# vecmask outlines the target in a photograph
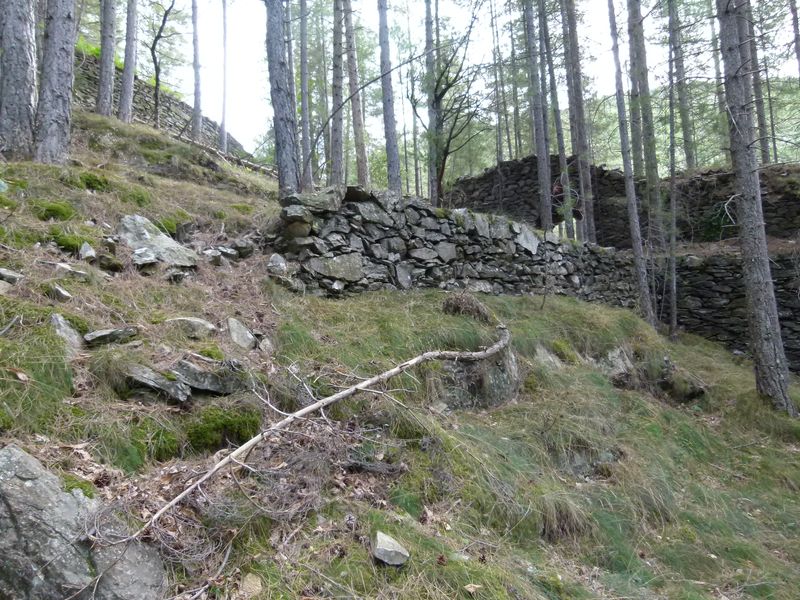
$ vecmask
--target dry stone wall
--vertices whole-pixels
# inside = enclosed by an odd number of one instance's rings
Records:
[[[81,54],[76,56],[74,95],[75,106],[86,111],[94,111],[99,77],[99,65],[97,57]],[[192,113],[192,106],[167,93],[162,92],[160,96],[160,128],[172,136],[188,139]],[[135,121],[152,125],[154,110],[153,86],[137,78],[134,85],[133,116]],[[219,146],[219,124],[204,116],[200,143],[215,148]],[[239,156],[249,156],[240,143],[228,134],[228,153]],[[121,87],[122,71],[117,68],[114,90],[114,112],[116,115]]]
[[[292,276],[286,280],[300,281],[310,293],[334,295],[380,289],[405,290],[414,287],[435,287],[451,290],[461,289],[496,294],[558,294],[617,306],[634,307],[636,303],[629,252],[593,245],[564,242],[552,234],[544,235],[526,224],[465,209],[436,209],[423,200],[352,188],[331,188],[316,194],[296,194],[282,200],[281,227],[273,246],[281,253],[270,260],[270,271]],[[746,320],[740,261],[736,256],[693,257],[682,257],[679,267],[679,323],[687,330],[724,343],[735,349],[745,349],[747,337]],[[774,258],[774,275],[787,352],[794,371],[800,369],[800,261],[789,255]]]

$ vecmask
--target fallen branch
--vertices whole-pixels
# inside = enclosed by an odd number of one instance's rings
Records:
[[[178,495],[161,508],[135,533],[129,538],[118,543],[139,537],[153,527],[166,512],[176,506],[200,486],[229,464],[236,463],[237,459],[245,455],[272,433],[283,429],[307,415],[352,396],[358,392],[366,390],[378,384],[384,383],[390,379],[414,367],[427,362],[445,360],[449,361],[476,362],[492,357],[508,347],[511,337],[505,325],[498,325],[500,338],[495,344],[485,350],[476,352],[434,351],[426,352],[391,369],[319,401],[289,415],[252,438],[215,464],[199,479],[187,487]]]

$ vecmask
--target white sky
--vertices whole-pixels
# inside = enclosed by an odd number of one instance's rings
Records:
[[[267,130],[271,115],[265,53],[266,10],[262,0],[228,0],[228,65],[228,131],[249,150],[253,150],[257,138]],[[584,72],[593,82],[594,91],[601,95],[613,95],[614,77],[606,0],[585,0],[578,5],[585,15],[579,33],[584,62]],[[216,121],[220,120],[222,109],[222,0],[198,0],[201,49],[203,113]],[[419,47],[423,48],[424,12],[422,0],[390,0],[390,22],[406,27],[405,5],[408,1],[413,7],[411,21],[413,35],[419,39]],[[486,2],[471,46],[470,59],[475,62],[489,62],[491,58],[491,35],[488,6]],[[364,26],[377,33],[377,0],[353,0],[354,9],[358,12],[357,20]],[[654,43],[649,45],[648,54],[652,85],[657,84],[658,73],[665,74],[667,58],[665,48]],[[441,15],[452,19],[454,25],[467,27],[468,9],[459,9],[448,0],[441,0]],[[190,65],[179,72],[177,86],[189,103],[192,97],[192,75]],[[645,19],[647,37],[658,35],[652,19]],[[619,27],[623,27],[624,17],[621,13],[624,0],[616,0]],[[185,37],[186,57],[191,57],[191,35]],[[627,52],[623,35],[621,52],[624,63]],[[397,51],[392,51],[393,64],[397,64]],[[399,84],[395,77],[395,93],[399,95]],[[507,45],[507,36],[501,35],[501,42]],[[501,25],[506,22],[507,16],[500,16]],[[380,135],[380,126],[370,128]],[[551,31],[552,36],[560,35],[560,31]],[[375,64],[379,60],[376,49]]]

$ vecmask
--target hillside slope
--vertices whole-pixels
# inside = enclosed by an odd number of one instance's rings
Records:
[[[141,521],[212,464],[221,449],[239,444],[279,416],[430,349],[473,350],[493,343],[496,321],[509,326],[520,387],[513,393],[496,377],[497,363],[473,374],[468,387],[454,366],[432,363],[274,436],[248,457],[248,466],[222,474],[151,535],[171,569],[171,596],[217,598],[567,598],[794,599],[800,586],[800,423],[770,412],[756,396],[749,362],[690,335],[670,343],[628,311],[554,297],[480,297],[490,317],[442,312],[443,301],[470,308],[469,298],[437,291],[379,292],[335,300],[294,294],[268,273],[268,247],[227,261],[202,251],[258,240],[278,212],[274,183],[225,165],[143,127],[127,127],[88,115],[77,116],[74,163],[62,169],[21,163],[0,166],[0,178],[11,186],[0,198],[0,266],[25,276],[0,294],[0,330],[14,323],[0,338],[0,445],[16,442],[61,476],[66,489],[81,489]],[[124,215],[141,214],[201,253],[197,271],[179,279],[164,267],[145,273],[135,269],[128,247],[106,241]],[[181,359],[245,374],[246,384],[212,397],[196,394],[192,402],[171,403],[130,383],[130,365],[144,365],[174,384],[173,368]],[[57,312],[81,332],[135,326],[133,341],[81,349],[71,358],[49,322]],[[379,530],[397,539],[412,555],[405,567],[388,567],[371,559],[372,538]],[[230,337],[231,317],[255,333],[259,347],[245,350]],[[217,329],[198,336],[168,320],[178,317],[203,318]],[[84,240],[100,255],[92,264],[78,257]],[[56,265],[64,262],[87,275],[76,277]]]

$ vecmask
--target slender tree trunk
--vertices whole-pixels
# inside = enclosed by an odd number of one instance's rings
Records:
[[[34,7],[32,0],[21,0],[4,5],[0,33],[0,153],[9,158],[22,159],[30,157],[33,150],[36,97],[37,70],[36,59],[36,27]]]
[[[101,0],[101,52],[100,57],[98,91],[96,102],[96,113],[105,116],[111,116],[113,111],[113,94],[115,78],[116,23],[116,0]]]
[[[344,21],[348,63],[348,78],[349,90],[351,98],[352,120],[356,157],[357,180],[359,185],[365,188],[369,188],[369,171],[365,138],[364,116],[362,112],[361,97],[359,82],[356,41],[352,15],[353,15],[351,0],[343,0]]]
[[[503,137],[503,113],[500,90],[499,69],[499,43],[497,35],[496,22],[496,16],[494,10],[494,2],[490,0],[489,4],[492,39],[492,51],[493,63],[492,68],[494,88],[494,106],[496,119],[495,134],[495,144],[496,160],[498,167],[495,173],[500,180],[494,187],[494,191],[497,201],[502,201],[503,193],[502,169],[499,164],[504,161]],[[533,128],[533,106],[531,101],[531,125]],[[531,144],[534,149],[536,144]]]
[[[153,118],[155,128],[159,128],[160,124],[160,88],[161,82],[160,78],[161,68],[161,61],[158,52],[158,45],[163,37],[167,22],[171,14],[174,9],[176,0],[171,0],[169,5],[164,9],[158,29],[149,47],[152,62],[154,70],[154,90],[153,88],[154,104]]]
[[[499,86],[501,112],[503,127],[505,134],[506,145],[509,158],[513,158],[513,153],[510,130],[510,125],[508,115],[508,109],[505,86],[505,71],[503,65],[503,57],[500,42],[499,28],[497,24],[498,16],[496,12],[492,24],[496,41],[496,64]]]
[[[583,93],[583,87],[579,47],[577,31],[577,20],[574,0],[562,0],[562,9],[566,15],[566,27],[568,36],[564,43],[569,47],[569,61],[567,65],[569,76],[572,80],[573,98],[572,103],[575,115],[575,119],[579,181],[584,224],[585,240],[591,242],[596,242],[596,236],[594,222],[594,204],[591,180],[589,148]]]
[[[679,32],[672,17],[675,10],[675,0],[669,0],[670,20],[670,27],[669,31],[670,41],[668,76],[669,98],[668,102],[669,120],[669,143],[670,177],[669,192],[670,214],[669,263],[669,298],[670,302],[669,321],[669,333],[672,340],[677,339],[677,270],[676,261],[677,229],[677,199],[678,189],[677,185],[675,101],[676,73],[680,71],[678,61],[680,44],[677,39]]]
[[[343,102],[343,15],[342,0],[334,0],[333,17],[333,45],[332,68],[332,105],[334,111],[331,126],[331,178],[330,182],[333,186],[345,183],[344,166],[343,121],[344,115],[342,108]]]
[[[302,150],[301,189],[306,190],[312,190],[314,185],[311,164],[310,102],[309,93],[308,48],[308,13],[307,0],[300,0],[300,58],[301,80],[301,126]]]
[[[509,23],[509,34],[511,45],[511,69],[512,95],[513,117],[514,142],[515,156],[522,156],[522,138],[519,107],[520,101],[518,86],[518,61],[517,57],[514,25],[513,21]]]
[[[74,60],[75,29],[75,10],[73,0],[49,0],[48,5],[43,67],[36,118],[35,137],[35,159],[43,163],[60,164],[66,162],[69,153]]]
[[[739,225],[743,275],[747,299],[751,347],[754,361],[756,385],[759,394],[770,400],[774,408],[796,417],[799,413],[788,393],[789,374],[783,346],[765,235],[757,161],[753,147],[754,137],[753,117],[750,106],[751,98],[747,76],[748,68],[740,48],[747,45],[747,4],[742,0],[717,0],[720,36],[725,72],[725,88],[730,120],[731,149],[738,192],[736,209]]]
[[[405,93],[406,87],[403,78],[403,70],[402,68],[398,70],[399,83],[401,92],[400,96],[401,102],[401,111],[403,127],[403,163],[405,179],[405,191],[406,195],[410,195],[411,174],[408,147],[408,137],[406,117]]]
[[[689,90],[685,67],[681,26],[677,5],[677,0],[668,0],[670,38],[674,60],[674,75],[678,98],[684,154],[687,169],[695,169],[696,163],[695,145],[691,115]]]
[[[651,242],[656,241],[663,246],[664,234],[664,228],[655,134],[655,127],[649,83],[646,50],[643,28],[643,18],[641,12],[641,0],[628,0],[630,43],[634,49],[633,54],[635,61],[632,65],[632,76],[636,78],[639,95],[639,106],[641,111],[642,125],[642,138],[644,153],[644,165],[648,198],[648,211],[650,216],[648,220],[649,238]]]
[[[751,62],[752,83],[755,101],[756,114],[758,127],[758,142],[762,164],[769,164],[771,161],[770,148],[770,136],[766,113],[766,107],[764,98],[762,78],[755,28],[752,11],[748,2],[747,10],[748,28],[748,39]]]
[[[394,106],[394,96],[391,72],[390,46],[387,11],[387,0],[378,0],[379,26],[380,59],[383,114],[387,163],[388,189],[401,194],[402,186],[400,171],[400,161],[396,133],[396,126]]]
[[[322,61],[318,62],[317,78],[322,84],[322,92],[320,95],[320,127],[323,128],[323,139],[324,161],[326,176],[326,180],[330,186],[331,178],[331,129],[325,125],[329,122],[330,113],[329,96],[327,42],[324,32],[323,17],[321,10],[317,14],[317,21],[316,36],[318,43],[318,50]]]
[[[270,90],[275,138],[276,165],[278,170],[279,192],[282,197],[296,192],[299,188],[298,170],[296,148],[296,135],[295,112],[292,105],[289,89],[289,72],[285,50],[285,18],[282,0],[264,0],[267,7],[267,55],[270,85]]]
[[[789,0],[789,6],[791,14],[794,36],[793,44],[798,67],[798,71],[800,74],[800,18],[798,18],[798,10],[796,0]]]
[[[137,12],[137,0],[127,0],[125,57],[118,111],[118,118],[125,123],[131,123],[133,116],[133,104],[135,73],[136,72],[138,19]]]
[[[422,195],[419,142],[419,127],[416,113],[414,113],[412,120],[412,147],[414,171],[415,194],[418,198]],[[409,79],[410,93],[410,98],[416,98],[416,76],[412,61]]]
[[[436,59],[434,53],[433,22],[431,0],[425,0],[426,11],[425,22],[425,29],[426,41],[425,45],[426,65],[426,71],[425,84],[427,95],[428,123],[427,127],[428,147],[428,186],[430,203],[434,206],[439,205],[437,167],[439,159],[438,154],[439,141],[438,136],[438,109],[435,97]]]
[[[219,134],[219,146],[222,153],[227,155],[228,149],[227,118],[227,99],[228,77],[228,47],[227,38],[228,34],[227,17],[227,4],[228,0],[222,0],[222,10],[223,20],[222,18],[223,40],[222,48],[223,54],[223,75],[222,98],[222,113]]]
[[[608,4],[610,28],[612,38],[615,67],[616,99],[625,182],[625,188],[634,262],[634,268],[641,312],[647,322],[655,326],[656,320],[653,304],[650,294],[640,226],[629,136],[621,65],[620,60],[616,18],[613,0],[608,0]]]
[[[633,168],[635,180],[640,180],[644,178],[644,153],[642,137],[642,119],[640,103],[640,93],[637,79],[633,71],[636,58],[634,45],[629,43],[630,65],[630,111],[631,145]]]
[[[203,122],[202,117],[200,61],[200,52],[198,22],[198,17],[197,0],[192,0],[191,5],[192,33],[193,57],[193,68],[194,96],[192,118],[190,133],[191,139],[196,142],[200,140],[202,132],[202,126]]]
[[[288,72],[288,88],[290,96],[291,105],[294,116],[294,121],[293,126],[295,127],[294,138],[295,162],[299,170],[302,163],[301,146],[297,129],[297,99],[295,75],[294,50],[293,34],[292,29],[292,6],[293,0],[285,0],[285,17],[284,26],[286,61]],[[300,179],[300,172],[298,171],[297,178]]]
[[[722,150],[728,162],[731,163],[730,153],[729,149],[730,139],[728,133],[728,120],[726,114],[727,111],[720,59],[721,54],[716,27],[716,13],[714,5],[714,0],[707,0],[708,12],[710,17],[712,53],[714,63],[715,75],[715,94],[719,113],[718,122],[718,129],[721,141],[720,149]]]
[[[540,225],[545,231],[549,231],[553,228],[551,190],[550,159],[545,139],[544,117],[538,60],[537,38],[535,37],[534,12],[532,0],[525,0],[523,5],[526,30],[526,45],[528,57],[529,75],[533,104],[534,132],[537,161],[537,169]]]
[[[571,186],[562,119],[558,95],[558,90],[547,16],[545,9],[545,0],[538,0],[541,36],[544,42],[545,54],[549,77],[549,88],[558,150],[560,174],[559,186],[562,191],[561,207],[562,215],[565,220],[567,237],[571,240],[575,238],[574,222],[572,212]]]

